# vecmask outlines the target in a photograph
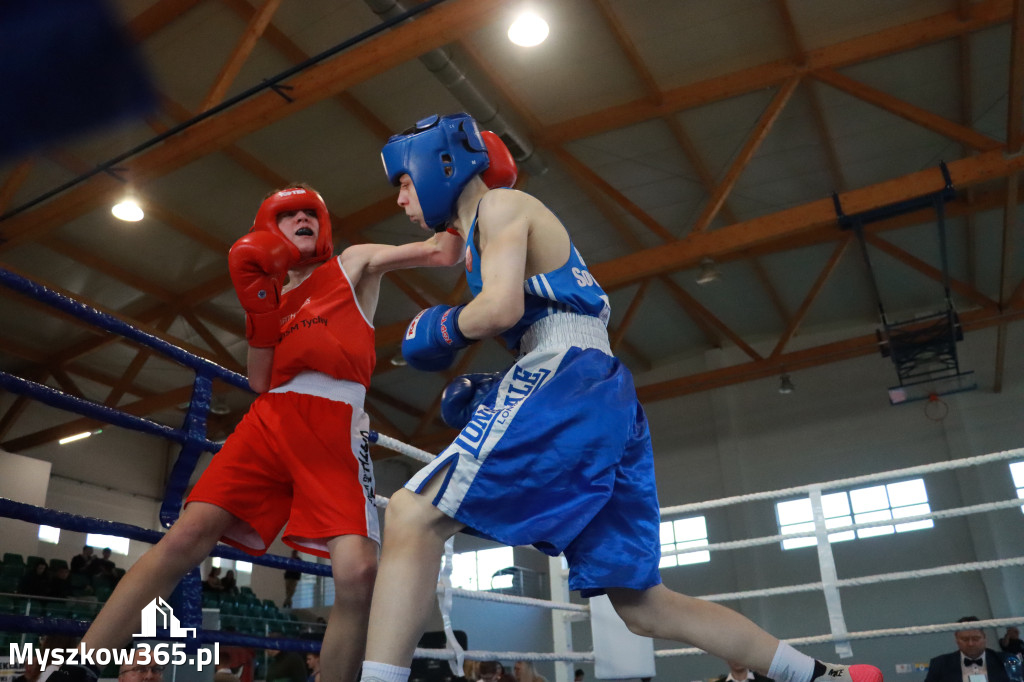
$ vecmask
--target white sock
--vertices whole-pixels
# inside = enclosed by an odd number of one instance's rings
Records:
[[[780,642],[774,656],[767,676],[778,682],[810,682],[813,676],[815,659],[798,651],[791,646],[784,642]]]
[[[410,676],[411,669],[406,667],[402,667],[371,661],[364,661],[362,665],[362,670],[360,682],[407,682]]]

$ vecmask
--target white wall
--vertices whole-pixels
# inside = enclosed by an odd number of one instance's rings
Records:
[[[0,450],[0,496],[14,501],[37,506],[44,506],[50,477],[50,463]],[[0,518],[0,555],[5,552],[19,553],[24,557],[36,554],[38,526],[20,521],[6,518]]]

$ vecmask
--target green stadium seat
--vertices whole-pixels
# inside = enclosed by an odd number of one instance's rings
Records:
[[[29,555],[26,560],[26,567],[30,568],[34,567],[38,563],[48,563],[44,557],[32,555]]]
[[[3,556],[3,564],[10,564],[15,563],[24,566],[25,562],[23,557],[20,553],[6,552]]]
[[[5,596],[0,596],[0,613],[7,614],[11,614],[15,613],[15,602],[13,598]]]
[[[5,563],[0,566],[0,575],[5,576],[13,576],[19,580],[24,574],[26,570],[25,564],[13,563]]]
[[[113,590],[113,586],[101,586],[97,587],[94,587],[95,595],[99,601],[104,602],[108,599]]]
[[[61,568],[69,568],[68,562],[62,559],[55,558],[51,558],[49,562],[49,566],[52,571],[55,571]]]

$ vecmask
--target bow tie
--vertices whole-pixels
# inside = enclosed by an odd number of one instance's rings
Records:
[[[984,660],[981,658],[975,659],[964,657],[964,666],[975,666],[982,667],[984,664]]]

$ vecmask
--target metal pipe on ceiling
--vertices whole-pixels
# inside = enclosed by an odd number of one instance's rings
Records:
[[[452,94],[483,129],[490,130],[501,137],[522,169],[532,175],[542,175],[548,170],[547,163],[537,154],[533,144],[501,111],[499,105],[481,91],[461,67],[456,64],[447,49],[437,48],[420,57],[421,62]],[[398,0],[363,0],[383,20],[389,20],[408,11]]]

